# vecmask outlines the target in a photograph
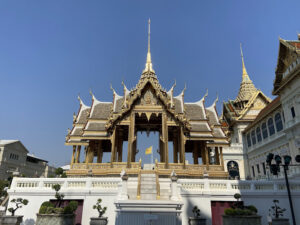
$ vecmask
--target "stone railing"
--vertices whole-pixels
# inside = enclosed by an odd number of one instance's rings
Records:
[[[234,180],[225,180],[193,179],[179,179],[178,182],[179,186],[181,189],[181,193],[198,192],[221,192],[230,194],[238,192],[265,192],[263,193],[270,192],[268,193],[277,192],[282,192],[286,193],[286,186],[284,181],[256,181]],[[290,188],[292,192],[300,192],[300,181],[290,181]]]
[[[109,169],[113,168],[126,169],[127,165],[127,162],[115,162],[111,163],[76,163],[72,164],[71,170],[72,169],[76,170],[99,169]],[[141,163],[139,162],[131,162],[131,168],[138,169],[141,167]]]
[[[67,191],[70,189],[79,191],[83,189],[87,189],[98,190],[98,189],[110,191],[117,191],[118,187],[121,182],[121,178],[14,178],[10,188],[10,190],[18,190],[31,191],[33,192],[39,190],[47,190],[52,189],[53,185],[57,184],[61,184],[61,192]]]

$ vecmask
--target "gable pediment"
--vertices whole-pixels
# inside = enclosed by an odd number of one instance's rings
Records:
[[[111,129],[115,125],[117,121],[123,120],[124,116],[128,115],[133,109],[139,109],[139,111],[160,111],[164,110],[176,121],[184,125],[187,130],[190,126],[186,118],[185,114],[180,114],[176,113],[171,103],[171,98],[166,91],[162,88],[157,79],[155,74],[150,72],[147,77],[147,74],[143,74],[140,79],[138,83],[134,89],[130,91],[125,100],[125,105],[120,113],[112,113],[106,125],[106,129]]]
[[[238,118],[239,120],[248,119],[252,120],[256,118],[256,117],[262,109],[266,107],[266,106],[271,100],[267,97],[260,91],[257,91],[257,92],[249,101],[245,107],[240,114],[239,118]]]

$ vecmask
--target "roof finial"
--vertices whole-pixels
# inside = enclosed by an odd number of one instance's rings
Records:
[[[149,17],[148,24],[148,53],[150,53],[150,27],[151,21]],[[150,59],[151,61],[151,58]]]
[[[242,48],[242,44],[240,43],[241,56],[242,60],[242,77],[243,81],[247,81],[250,80],[250,79],[246,70],[245,64],[244,62],[244,58]]]
[[[148,47],[147,58],[145,68],[143,72],[145,72],[149,71],[154,72],[154,71],[152,67],[151,53],[150,50],[150,25],[151,21],[149,17],[148,24]]]

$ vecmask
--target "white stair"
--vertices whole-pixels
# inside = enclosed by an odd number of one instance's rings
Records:
[[[154,174],[141,174],[141,199],[144,200],[156,200],[157,191],[156,190],[156,175]]]

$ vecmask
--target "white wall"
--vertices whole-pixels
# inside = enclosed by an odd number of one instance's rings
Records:
[[[102,205],[107,206],[108,210],[105,216],[109,217],[109,225],[114,225],[117,210],[114,203],[119,200],[118,196],[122,182],[120,178],[45,178],[14,178],[12,185],[9,191],[10,199],[19,197],[29,199],[29,204],[15,213],[18,215],[24,215],[24,224],[29,225],[33,225],[36,219],[36,215],[42,202],[46,201],[50,199],[54,199],[54,192],[50,186],[59,182],[62,186],[61,193],[65,193],[65,199],[80,199],[84,200],[82,225],[88,225],[90,217],[97,216],[97,212],[92,209],[98,198],[102,198],[103,202]],[[269,209],[272,205],[273,198],[280,200],[280,206],[287,209],[286,216],[291,219],[286,189],[284,181],[248,181],[226,180],[192,179],[178,179],[179,204],[183,203],[182,212],[182,225],[187,225],[188,217],[192,215],[192,207],[197,206],[200,208],[202,216],[208,219],[207,225],[211,225],[211,201],[234,201],[233,195],[241,192],[242,198],[246,205],[253,204],[258,208],[258,212],[262,217],[262,224],[267,224],[266,217]],[[300,181],[291,181],[292,195],[294,203],[295,212],[300,208]],[[142,208],[141,203],[145,205],[144,200],[138,200],[134,203],[131,198],[131,203],[137,209]],[[152,209],[142,209],[145,211],[153,211],[153,205],[157,204],[161,201],[155,201],[147,206],[142,207],[152,207]],[[300,213],[296,214],[296,220],[300,221]],[[172,201],[168,201],[173,205],[178,203]],[[159,208],[160,212],[166,209]],[[162,201],[163,205],[169,205]],[[128,182],[130,184],[130,177]]]

